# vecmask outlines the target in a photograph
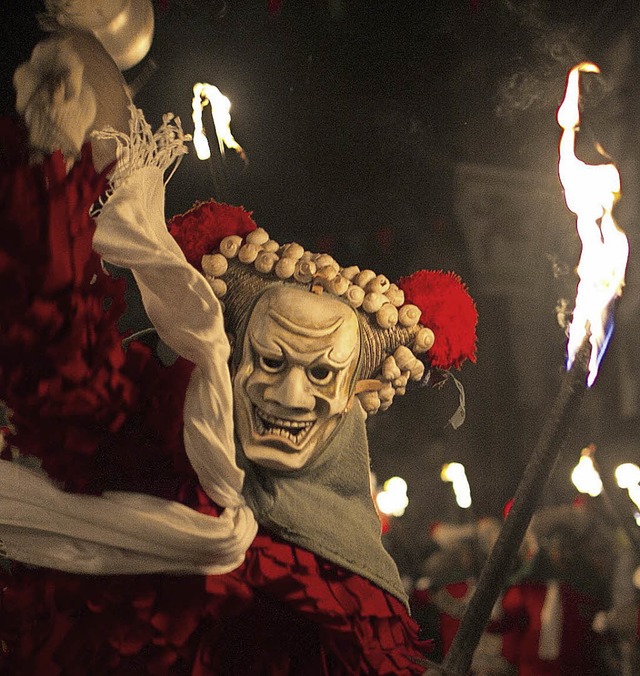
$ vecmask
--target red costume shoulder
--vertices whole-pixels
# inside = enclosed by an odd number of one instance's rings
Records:
[[[1,455],[9,460],[16,452],[38,458],[47,474],[73,492],[99,492],[104,489],[110,463],[120,463],[126,487],[136,491],[136,471],[149,480],[150,457],[162,458],[165,446],[182,472],[187,468],[181,443],[182,401],[191,366],[181,360],[169,369],[164,369],[145,346],[133,342],[125,353],[117,323],[124,309],[124,282],[108,277],[91,245],[95,226],[89,210],[107,188],[107,174],[94,171],[89,144],[84,145],[80,159],[68,171],[60,151],[44,157],[42,163],[30,164],[23,145],[23,131],[14,121],[4,119],[0,125],[0,219],[4,226],[0,246],[0,397],[12,412],[13,435]],[[137,468],[130,466],[137,457]]]

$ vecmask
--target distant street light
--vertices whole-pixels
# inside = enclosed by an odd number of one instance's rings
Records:
[[[595,467],[592,457],[595,447],[589,446],[582,450],[580,460],[573,470],[571,476],[571,480],[579,492],[587,494],[593,497],[599,496],[602,491],[603,487],[602,481],[598,472]]]
[[[407,495],[407,483],[400,477],[395,477],[391,478],[384,483],[383,490],[378,493],[376,497],[376,503],[379,510],[382,514],[399,517],[403,515],[409,502]]]
[[[443,465],[441,472],[441,480],[452,483],[454,493],[457,504],[464,509],[471,507],[472,502],[469,482],[466,476],[465,467],[460,463],[454,462]]]

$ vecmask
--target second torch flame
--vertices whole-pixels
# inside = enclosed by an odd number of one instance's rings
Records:
[[[236,150],[246,164],[247,159],[243,149],[233,136],[230,129],[231,118],[230,111],[231,104],[228,98],[222,94],[218,88],[207,83],[196,83],[193,87],[192,110],[192,117],[194,125],[193,141],[198,159],[207,160],[212,155],[202,120],[203,110],[209,104],[211,108],[211,113],[216,133],[220,156],[224,157],[225,147]]]
[[[573,317],[569,328],[567,369],[571,366],[578,350],[588,335],[592,347],[587,382],[590,387],[596,379],[599,364],[605,352],[613,327],[613,304],[623,291],[629,248],[627,237],[617,225],[612,214],[613,207],[620,194],[620,177],[615,165],[611,163],[588,165],[575,156],[576,133],[580,125],[579,102],[579,78],[581,72],[600,73],[599,68],[594,63],[583,62],[572,68],[568,75],[565,97],[557,113],[557,120],[563,131],[559,145],[559,176],[564,190],[566,205],[577,217],[577,228],[582,244],[582,250],[577,269],[579,280]]]

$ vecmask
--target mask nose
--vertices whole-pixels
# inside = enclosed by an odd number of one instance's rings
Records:
[[[298,366],[291,366],[280,374],[278,380],[267,388],[264,393],[265,400],[275,403],[285,408],[306,411],[310,411],[314,410],[315,404],[315,398],[313,394],[311,384],[308,379],[305,370]]]

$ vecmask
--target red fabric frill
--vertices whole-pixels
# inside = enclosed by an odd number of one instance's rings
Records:
[[[182,479],[193,474],[182,444],[182,406],[192,365],[182,359],[165,369],[144,344],[132,343],[125,352],[117,322],[124,310],[124,282],[105,275],[98,255],[91,249],[95,224],[88,212],[107,186],[106,176],[93,170],[90,144],[83,147],[81,156],[67,175],[64,159],[60,151],[44,158],[40,164],[30,165],[24,150],[23,129],[14,122],[5,118],[0,119],[0,219],[3,225],[0,246],[0,397],[12,411],[12,433],[0,457],[10,460],[15,446],[24,455],[39,459],[46,473],[71,492],[98,493],[106,489],[143,491],[168,498],[173,496]]]
[[[91,249],[95,225],[88,211],[107,186],[107,177],[94,171],[89,144],[82,149],[82,155],[67,174],[63,155],[58,151],[31,166],[17,141],[23,130],[5,119],[0,128],[2,167],[0,174],[0,215],[2,223],[2,241],[0,245],[0,396],[14,413],[12,421],[18,432],[12,442],[24,452],[39,458],[50,476],[63,480],[66,474],[77,476],[76,488],[83,489],[86,463],[103,433],[118,430],[137,389],[122,373],[124,358],[116,323],[122,309],[122,288],[102,272],[99,258]],[[104,302],[108,297],[111,305],[105,310]],[[2,457],[11,457],[8,447]]]
[[[0,577],[2,600],[0,607],[0,673],[16,676],[66,676],[90,673],[95,676],[137,674],[210,676],[222,674],[230,676],[271,675],[330,676],[370,674],[396,676],[422,673],[425,669],[411,658],[421,659],[430,644],[418,640],[417,627],[399,601],[358,575],[352,574],[301,548],[260,532],[248,552],[245,563],[233,573],[216,576],[133,576],[93,577],[17,567],[11,576]]]

